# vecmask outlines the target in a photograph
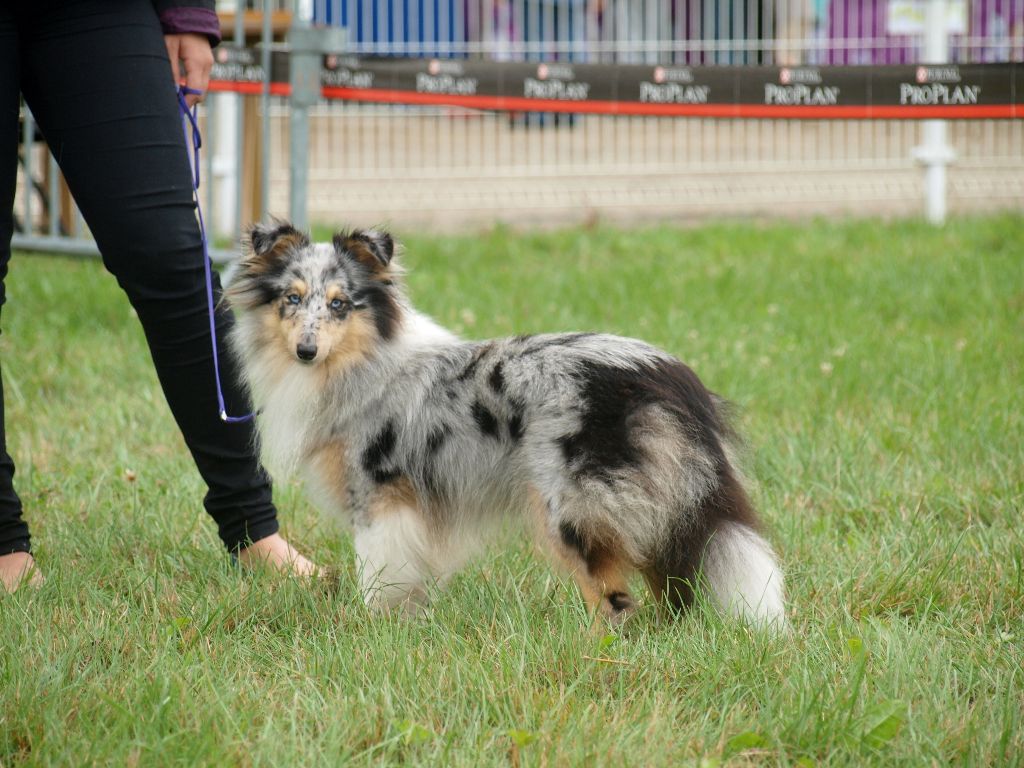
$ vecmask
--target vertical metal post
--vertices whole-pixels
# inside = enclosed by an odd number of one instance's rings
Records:
[[[260,163],[262,171],[260,175],[260,219],[266,218],[269,208],[270,143],[270,103],[272,20],[271,0],[263,0],[262,9],[262,37],[261,60],[264,76],[261,92],[261,140]]]
[[[235,200],[234,225],[233,232],[238,237],[246,223],[244,219],[244,206],[242,184],[244,161],[244,142],[245,138],[244,113],[244,102],[245,96],[240,93],[234,96],[235,139],[234,184]],[[244,22],[245,4],[243,0],[236,0],[235,8],[234,43],[240,48],[244,48],[246,43]]]
[[[52,238],[60,235],[61,214],[60,189],[60,173],[56,158],[51,155],[48,165],[48,188],[49,224],[48,233]]]
[[[321,93],[321,67],[323,55],[328,52],[340,52],[344,44],[345,37],[343,28],[312,27],[310,3],[299,0],[289,37],[291,93],[289,107],[289,216],[293,225],[300,230],[309,228],[307,198],[309,167],[309,109],[319,101]]]
[[[293,225],[302,231],[308,229],[308,203],[307,198],[309,161],[308,154],[309,126],[308,108],[314,104],[319,95],[319,80],[320,60],[316,55],[304,50],[297,50],[300,40],[307,40],[312,26],[309,18],[300,12],[295,14],[289,37],[290,43],[290,73],[291,95],[289,111],[289,217]]]
[[[23,163],[25,182],[24,187],[23,214],[24,218],[23,225],[26,234],[31,234],[33,230],[32,213],[32,197],[34,193],[33,178],[34,134],[34,120],[28,105],[24,105],[24,114],[22,144],[24,148],[24,156]]]

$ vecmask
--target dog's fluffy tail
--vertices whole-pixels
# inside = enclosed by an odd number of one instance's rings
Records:
[[[702,565],[703,577],[713,602],[724,612],[744,618],[757,626],[782,631],[785,627],[785,614],[782,571],[769,544],[757,531],[745,524],[730,521],[720,523],[707,543]]]
[[[718,487],[705,499],[696,513],[696,526],[691,513],[681,515],[675,532],[666,536],[662,550],[654,557],[654,568],[648,572],[648,578],[656,593],[661,595],[677,610],[691,605],[697,586],[702,586],[712,602],[726,614],[742,618],[757,626],[781,631],[786,627],[782,571],[768,542],[759,532],[758,520],[744,488],[731,469],[722,473]]]

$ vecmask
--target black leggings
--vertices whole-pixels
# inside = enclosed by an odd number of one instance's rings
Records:
[[[88,0],[81,2],[35,1],[0,5],[0,305],[6,299],[3,284],[10,258],[18,137],[19,90],[26,100],[97,243],[105,266],[117,279],[139,316],[165,396],[208,489],[204,506],[218,524],[220,536],[231,552],[278,530],[269,481],[253,454],[251,424],[225,424],[218,419],[200,236],[194,212],[190,175],[172,76],[159,22],[149,0]],[[29,535],[12,482],[15,467],[7,451],[0,386],[0,555],[29,549]],[[228,413],[245,413],[248,406],[229,355],[221,356]],[[227,310],[218,311],[217,324],[221,350],[233,319]]]

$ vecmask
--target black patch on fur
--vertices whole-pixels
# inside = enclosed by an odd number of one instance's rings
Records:
[[[581,431],[558,438],[567,465],[576,477],[589,476],[606,481],[609,471],[639,466],[643,458],[635,438],[636,418],[647,406],[658,405],[675,418],[681,430],[714,456],[716,465],[724,463],[724,455],[717,436],[729,431],[715,410],[711,395],[691,370],[679,361],[667,360],[633,370],[587,361],[580,362],[574,374],[581,386]]]
[[[428,457],[432,457],[436,455],[447,439],[451,431],[447,424],[435,429],[428,435],[426,447]]]
[[[279,285],[281,277],[289,268],[288,259],[281,259],[264,266],[259,272],[242,272],[237,279],[237,284],[232,288],[240,296],[243,303],[251,307],[264,306],[271,304],[280,298],[280,290]]]
[[[427,436],[425,459],[421,464],[419,475],[422,486],[425,490],[427,495],[436,499],[444,499],[446,489],[437,473],[435,460],[437,455],[447,441],[453,431],[447,424],[443,424],[433,429]]]
[[[504,390],[505,382],[503,372],[503,362],[499,361],[492,370],[488,380],[489,385],[495,394],[501,395]]]
[[[491,437],[498,438],[498,421],[494,414],[479,401],[475,401],[471,409],[472,417],[483,434]]]
[[[394,423],[389,419],[381,430],[370,442],[363,452],[361,458],[361,463],[364,470],[373,477],[374,481],[378,483],[385,483],[396,479],[400,474],[397,470],[388,466],[397,440]]]
[[[373,478],[374,482],[380,485],[387,484],[399,479],[403,475],[398,469],[392,468],[388,469],[381,469],[375,470],[371,473]]]
[[[581,530],[569,522],[564,521],[559,524],[559,534],[565,547],[575,552],[585,564],[589,574],[599,574],[611,563],[616,559],[614,549],[600,533],[592,529],[588,532]],[[629,600],[627,607],[632,606],[632,601],[627,593],[611,593],[623,595],[625,599]]]
[[[518,356],[528,356],[552,347],[569,347],[581,340],[597,335],[591,332],[578,332],[561,334],[545,337],[533,335],[523,335],[515,337],[514,341],[526,348],[518,352]]]
[[[589,546],[578,530],[570,523],[564,521],[559,524],[559,533],[562,540],[566,547],[576,551],[585,562],[589,559]]]
[[[519,398],[512,398],[509,403],[510,411],[511,411],[508,423],[508,430],[510,439],[516,443],[520,441],[525,433],[524,403]]]
[[[465,381],[473,376],[482,359],[492,348],[492,344],[484,344],[475,351],[470,361],[463,369],[456,378],[457,381]]]
[[[634,603],[629,593],[616,591],[605,596],[613,610],[617,613],[627,610],[633,607]]]
[[[246,285],[242,294],[247,302],[250,306],[264,306],[272,303],[279,297],[278,292],[275,288],[271,286],[269,280],[258,280]]]
[[[522,413],[514,413],[510,418],[508,424],[509,437],[515,442],[519,442],[522,438],[524,433],[523,418]]]
[[[386,288],[379,285],[370,284],[356,292],[352,297],[354,302],[364,304],[369,308],[372,313],[375,326],[380,338],[386,341],[394,337],[401,315],[401,311],[392,293]]]

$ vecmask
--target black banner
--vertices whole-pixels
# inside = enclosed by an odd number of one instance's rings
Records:
[[[323,98],[384,103],[448,105],[487,110],[678,116],[851,119],[892,118],[926,119],[1024,118],[1024,98],[1017,84],[1023,66],[1015,64],[749,67],[715,66],[580,64],[565,62],[501,62],[454,59],[363,58],[330,55],[324,58],[321,79]],[[217,50],[210,90],[260,93],[266,76],[257,51],[221,45]],[[269,92],[281,96],[289,94],[287,53],[276,52],[272,55]]]

